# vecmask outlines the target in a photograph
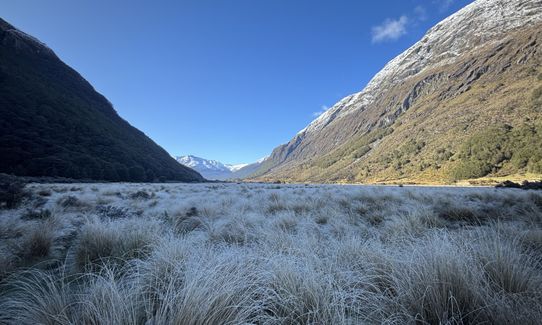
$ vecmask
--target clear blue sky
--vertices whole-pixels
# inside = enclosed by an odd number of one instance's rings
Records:
[[[149,136],[173,155],[191,154],[228,163],[251,162],[270,153],[274,147],[287,141],[313,119],[317,113],[347,95],[360,90],[386,63],[418,40],[434,24],[472,1],[464,0],[382,0],[376,1],[316,0],[196,0],[190,1],[94,0],[1,0],[0,16],[17,27],[46,43],[69,65],[81,73],[94,87],[111,101],[120,115]]]

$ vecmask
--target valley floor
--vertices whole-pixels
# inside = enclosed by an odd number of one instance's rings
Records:
[[[26,187],[31,194],[18,209],[0,209],[0,324],[282,324],[439,323],[536,324],[542,319],[542,193],[515,189],[345,186],[328,185],[217,184],[31,184]]]

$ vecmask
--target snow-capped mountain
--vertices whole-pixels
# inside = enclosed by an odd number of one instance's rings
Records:
[[[466,148],[473,143],[493,138],[491,126],[506,125],[519,131],[533,127],[523,124],[542,120],[537,100],[538,95],[532,91],[540,86],[541,77],[542,0],[477,0],[442,21],[429,30],[422,39],[391,61],[360,91],[342,99],[300,131],[287,143],[276,147],[267,161],[256,174],[265,180],[372,182],[409,179],[413,180],[444,181],[482,177],[502,169],[503,173],[520,173],[528,171],[523,165],[504,166],[497,153],[493,160],[482,157],[483,162],[475,160]],[[521,151],[517,144],[510,147]],[[534,160],[529,163],[533,166],[539,162]]]
[[[251,171],[256,169],[265,158],[263,158],[252,164],[227,164],[214,160],[210,160],[191,155],[181,156],[175,158],[180,163],[197,171],[208,180],[221,180],[236,179],[246,177]]]
[[[225,164],[224,166],[230,170],[230,171],[235,172],[249,165],[250,164],[237,164],[233,165],[231,164]]]
[[[471,51],[500,35],[519,27],[534,25],[542,20],[542,0],[478,0],[470,4],[455,14],[445,19],[430,29],[422,39],[390,62],[378,73],[372,79],[362,91],[345,97],[318,117],[297,134],[303,136],[324,128],[331,123],[353,112],[365,110],[387,91],[401,83],[407,78],[420,74],[426,69],[435,68],[456,62],[467,51]]]
[[[177,161],[186,166],[197,170],[197,169],[217,171],[232,171],[226,165],[218,161],[214,160],[210,160],[190,155],[185,156],[177,157]]]

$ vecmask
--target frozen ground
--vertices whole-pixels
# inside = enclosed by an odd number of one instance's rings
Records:
[[[484,188],[381,187],[247,184],[36,184],[27,186],[32,196],[19,209],[0,211],[0,324],[280,324],[441,323],[534,324],[542,320],[542,194],[530,191]]]

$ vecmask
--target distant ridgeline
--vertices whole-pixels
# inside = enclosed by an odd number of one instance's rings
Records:
[[[54,176],[81,179],[116,181],[148,181],[165,180],[194,182],[203,180],[200,174],[178,163],[164,150],[143,133],[118,116],[112,105],[75,71],[65,64],[45,45],[0,19],[0,172],[24,176]]]

